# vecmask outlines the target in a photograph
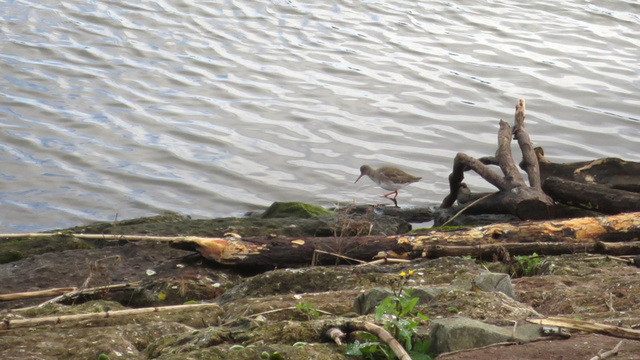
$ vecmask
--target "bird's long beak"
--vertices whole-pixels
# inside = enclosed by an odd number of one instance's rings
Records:
[[[363,178],[361,177],[365,174],[361,174],[356,180],[354,183],[354,184],[357,183],[360,178]]]

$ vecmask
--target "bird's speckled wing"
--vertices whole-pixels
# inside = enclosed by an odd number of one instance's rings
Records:
[[[377,170],[385,177],[394,183],[399,184],[407,184],[419,181],[422,177],[416,177],[409,174],[399,169],[392,167],[383,167]]]

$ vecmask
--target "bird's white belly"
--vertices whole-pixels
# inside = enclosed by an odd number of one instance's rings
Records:
[[[402,188],[407,184],[392,183],[394,182],[388,181],[383,181],[378,185],[385,190],[394,191],[398,190]]]

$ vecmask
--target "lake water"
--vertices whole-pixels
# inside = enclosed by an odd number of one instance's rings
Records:
[[[527,129],[535,145],[543,147],[551,161],[568,162],[612,156],[640,162],[640,3],[635,0],[542,0],[388,1],[232,0],[228,1],[4,0],[0,7],[0,232],[37,231],[98,221],[156,215],[168,210],[199,218],[237,215],[280,201],[301,201],[323,205],[384,202],[383,191],[366,178],[354,185],[360,165],[394,165],[424,180],[400,191],[400,206],[437,205],[447,193],[452,161],[457,151],[478,157],[495,153],[499,118],[512,122],[517,98],[527,100]],[[471,173],[466,178],[473,190],[486,191],[492,187]]]

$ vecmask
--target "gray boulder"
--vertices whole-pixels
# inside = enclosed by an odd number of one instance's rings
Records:
[[[508,274],[500,273],[493,273],[487,272],[481,274],[473,280],[473,284],[479,289],[486,292],[491,292],[496,291],[501,292],[510,297],[515,299],[515,294],[512,285],[510,276]]]
[[[541,326],[533,324],[525,324],[516,327],[515,334],[512,326],[506,327],[502,327],[484,323],[480,321],[467,318],[445,318],[431,321],[431,330],[430,335],[431,349],[435,355],[447,352],[476,348],[498,343],[509,342],[525,343],[533,340],[542,337]]]

